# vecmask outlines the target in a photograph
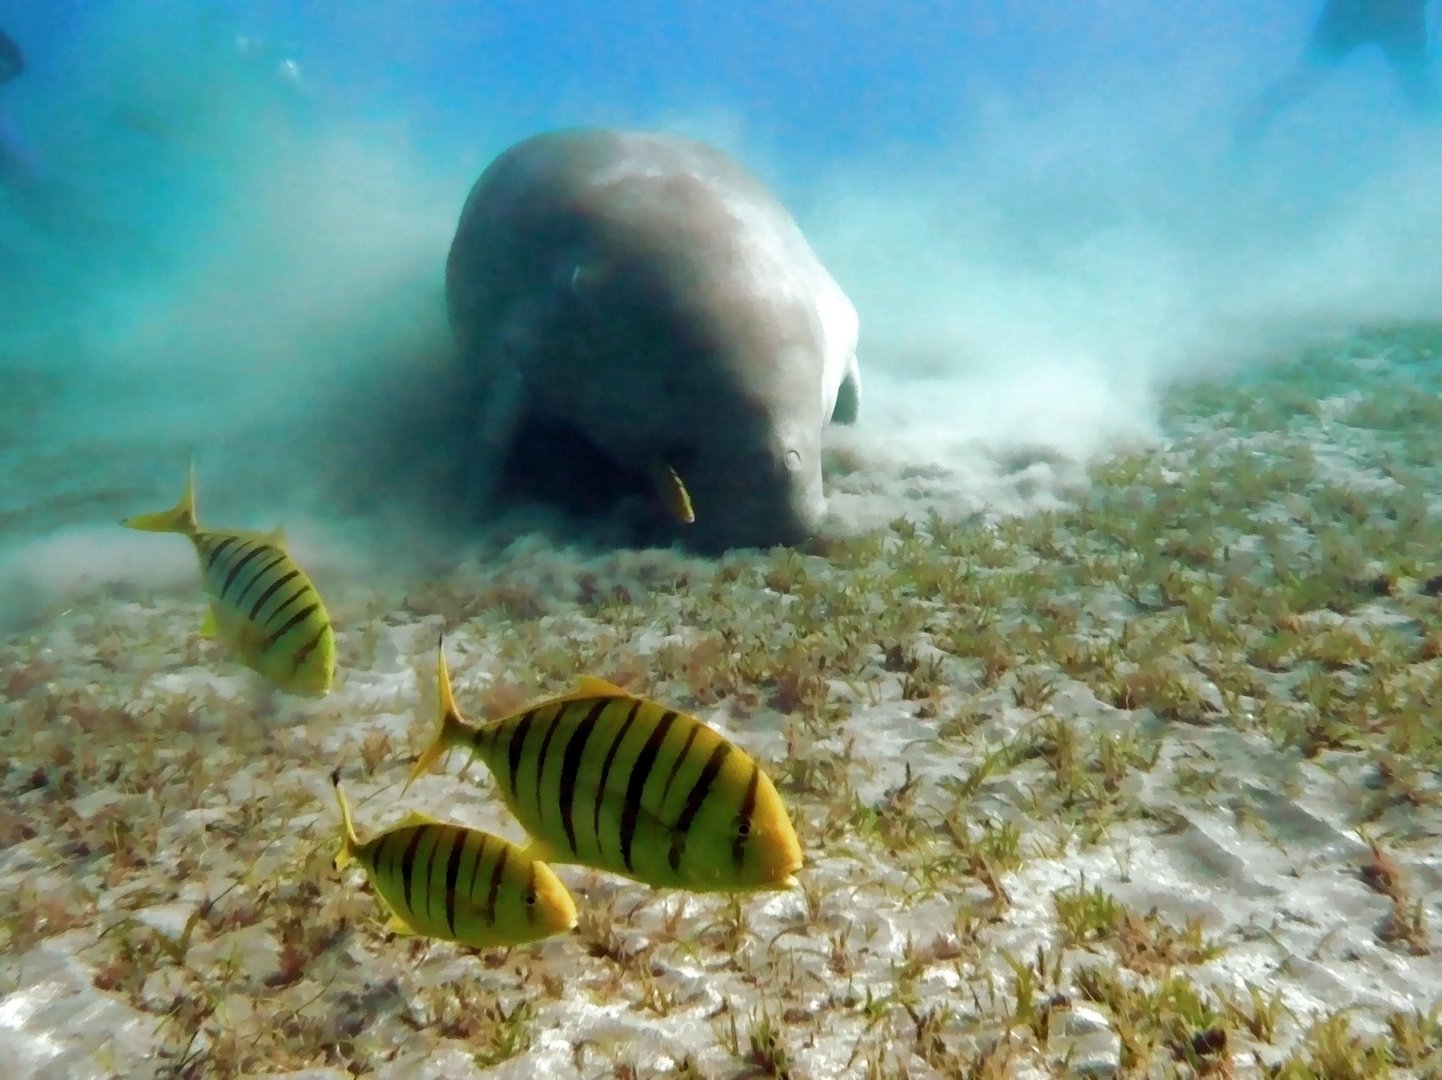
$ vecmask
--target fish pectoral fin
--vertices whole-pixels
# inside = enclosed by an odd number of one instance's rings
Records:
[[[207,609],[203,617],[199,631],[200,635],[207,638],[215,638],[218,632],[218,624],[213,609]]]
[[[576,678],[572,697],[630,697],[629,692],[613,683],[597,676],[581,675]]]
[[[617,814],[626,797],[626,783],[624,777],[619,785],[613,773],[603,793],[599,793],[593,784],[578,785],[575,792],[576,802],[582,805],[592,805],[599,801],[616,809]],[[638,828],[658,836],[680,837],[683,844],[688,833],[677,828],[674,822],[666,820],[654,811],[638,805],[635,809]],[[611,827],[603,818],[602,829],[603,834]],[[558,861],[568,861],[568,856],[564,853],[557,856]]]
[[[653,468],[653,479],[659,493],[669,513],[680,522],[691,525],[695,520],[694,508],[688,490],[676,470],[669,463],[661,462]]]

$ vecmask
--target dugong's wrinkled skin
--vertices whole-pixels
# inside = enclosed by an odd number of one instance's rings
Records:
[[[667,134],[577,128],[541,134],[508,148],[480,176],[463,209],[447,263],[446,292],[450,323],[476,387],[473,485],[482,502],[496,493],[508,456],[553,452],[594,478],[614,470],[642,488],[669,465],[689,489],[696,522],[675,527],[687,540],[708,549],[798,542],[815,531],[824,513],[819,438],[826,422],[855,420],[860,401],[856,312],[780,203],[763,184],[727,155],[703,143]],[[665,508],[655,487],[645,489],[657,510]]]

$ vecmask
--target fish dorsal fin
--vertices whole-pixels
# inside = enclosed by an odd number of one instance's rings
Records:
[[[632,696],[628,691],[600,677],[587,675],[581,675],[576,678],[573,690],[567,697],[627,697]]]
[[[210,530],[215,536],[232,536],[239,540],[279,546],[283,546],[284,538],[279,526],[274,530],[220,529]]]
[[[561,693],[543,696],[529,702],[516,711],[488,722],[492,724],[503,724],[513,721],[518,717],[538,709],[586,699],[624,697],[634,697],[630,692],[606,680],[593,676],[582,675],[577,677],[571,689]]]

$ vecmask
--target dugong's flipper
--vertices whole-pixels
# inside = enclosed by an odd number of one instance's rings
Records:
[[[853,353],[847,364],[846,371],[838,391],[835,404],[829,419],[831,423],[853,424],[858,420],[861,398],[861,384],[858,358]]]

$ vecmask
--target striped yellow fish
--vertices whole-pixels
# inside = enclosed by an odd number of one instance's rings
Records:
[[[337,769],[331,777],[340,811],[342,826],[341,844],[334,862],[338,871],[355,861],[361,864],[391,917],[387,926],[392,932],[426,936],[478,948],[525,944],[573,929],[578,917],[573,899],[550,866],[523,853],[515,844],[486,832],[438,821],[416,812],[398,826],[362,842],[357,838]]]
[[[455,706],[443,653],[438,660],[440,726],[434,742],[420,755],[406,786],[428,769],[449,747],[465,748],[481,758],[497,779],[502,798],[534,840],[527,853],[551,862],[579,864],[614,872],[657,887],[678,887],[701,892],[738,892],[791,887],[803,860],[797,836],[773,783],[750,757],[698,719],[630,694],[603,680],[582,676],[572,692],[542,700],[513,715],[479,726],[469,726]]]
[[[128,518],[120,524],[137,530],[182,533],[194,543],[210,605],[200,632],[215,636],[232,650],[238,659],[288,692],[320,697],[331,689],[335,662],[335,641],[328,614],[313,584],[285,551],[283,532],[259,533],[202,529],[197,523],[195,504],[195,472],[192,464],[180,502],[170,510]]]

